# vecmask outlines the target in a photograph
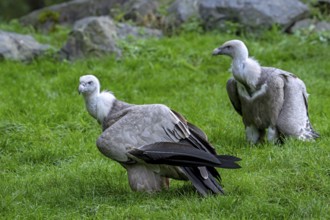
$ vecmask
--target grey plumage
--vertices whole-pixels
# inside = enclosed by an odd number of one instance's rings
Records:
[[[234,108],[242,117],[246,130],[246,136],[248,141],[254,143],[262,142],[266,133],[266,129],[268,129],[268,140],[276,142],[283,141],[283,137],[290,136],[303,140],[311,140],[320,136],[312,127],[309,119],[307,98],[308,96],[304,82],[291,73],[276,68],[268,67],[261,67],[257,61],[248,57],[248,51],[244,43],[238,40],[232,40],[225,43],[221,46],[213,51],[213,55],[228,55],[233,59],[232,68],[233,78],[229,79],[227,83],[227,93]]]
[[[235,169],[241,167],[235,163],[241,159],[233,156],[221,155],[217,155],[215,149],[207,140],[206,134],[200,129],[194,125],[186,121],[183,116],[176,112],[161,104],[141,105],[135,105],[126,103],[117,99],[113,96],[98,96],[99,90],[99,86],[92,87],[99,83],[96,77],[89,75],[81,77],[80,82],[79,91],[84,95],[85,103],[107,103],[107,106],[111,106],[108,115],[103,119],[102,124],[103,132],[97,140],[97,146],[101,153],[110,158],[118,162],[127,170],[129,183],[130,187],[134,190],[151,192],[161,190],[169,186],[168,178],[183,180],[190,180],[200,194],[204,195],[224,193],[220,183],[220,176],[215,167]],[[105,100],[86,101],[86,100],[94,97],[98,97]],[[94,96],[89,94],[95,92]],[[87,83],[92,80],[94,83]],[[94,112],[92,116],[98,114]]]

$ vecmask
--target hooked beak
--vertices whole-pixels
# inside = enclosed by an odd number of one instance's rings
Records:
[[[78,91],[79,95],[83,92],[84,86],[85,85],[80,84],[78,88]]]
[[[212,53],[213,56],[220,55],[222,54],[222,48],[220,47],[215,49],[214,49]]]

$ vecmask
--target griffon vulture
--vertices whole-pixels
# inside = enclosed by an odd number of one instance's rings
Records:
[[[233,76],[227,83],[227,93],[234,108],[242,117],[245,128],[247,140],[253,144],[263,141],[267,128],[268,130],[268,140],[274,142],[282,142],[284,137],[290,136],[303,140],[312,140],[320,136],[312,127],[309,119],[307,98],[308,96],[304,82],[291,73],[272,67],[263,67],[255,60],[249,57],[248,50],[244,43],[239,40],[230,40],[214,50],[212,55],[226,55],[232,58],[232,64],[231,69]]]
[[[195,126],[188,122],[178,113],[161,104],[139,105],[129,104],[116,99],[112,93],[104,91],[100,93],[100,84],[98,79],[92,75],[85,75],[80,78],[79,88],[79,92],[83,95],[88,113],[102,124],[103,132],[98,139],[96,144],[101,153],[122,165],[127,171],[129,184],[132,190],[152,192],[161,190],[169,187],[169,178],[181,180],[190,180],[198,192],[204,196],[210,194],[222,194],[223,190],[220,184],[220,176],[215,167],[226,168],[232,169],[241,167],[235,163],[241,159],[233,156],[223,155],[217,155],[215,149],[207,140],[205,133]]]

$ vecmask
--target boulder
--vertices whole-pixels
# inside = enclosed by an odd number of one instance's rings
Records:
[[[160,1],[148,0],[73,0],[71,1],[47,7],[34,11],[27,15],[20,18],[20,22],[24,25],[31,25],[38,29],[38,30],[49,31],[55,28],[57,24],[71,26],[76,21],[86,17],[97,16],[110,16],[118,21],[132,21],[138,25],[148,27],[160,27],[162,25],[162,18],[165,17],[158,12],[162,10],[161,8],[167,8],[167,5],[174,0],[164,0]]]
[[[34,11],[24,17],[20,18],[20,22],[24,25],[31,25],[38,29],[44,30],[48,30],[52,28],[56,24],[68,25],[72,25],[76,21],[86,17],[95,16],[108,15],[117,7],[123,4],[129,0],[74,0],[71,1],[43,8],[39,10]]]
[[[123,22],[129,20],[140,26],[156,28],[160,28],[166,31],[175,29],[185,22],[189,22],[193,19],[197,18],[199,24],[200,20],[206,29],[211,29],[226,28],[229,22],[236,23],[248,30],[253,30],[266,29],[275,24],[279,25],[286,31],[296,22],[308,16],[309,10],[307,6],[298,0],[216,0],[163,0],[159,1],[149,0],[73,0],[68,2],[47,7],[33,12],[19,19],[23,25],[32,25],[37,28],[43,30],[51,30],[56,27],[56,24],[67,25],[72,25],[77,21],[86,17],[95,16],[111,16],[117,21]],[[319,2],[326,2],[329,0],[319,0]]]
[[[93,56],[99,57],[105,54],[113,54],[118,57],[122,56],[121,55],[121,50],[118,46],[118,40],[123,39],[129,36],[135,38],[162,37],[162,32],[158,30],[141,27],[137,27],[123,23],[115,24],[112,19],[108,16],[101,16],[99,17],[88,17],[80,20],[75,23],[73,29],[69,35],[68,39],[66,43],[59,52],[60,58],[63,59],[72,60],[80,58]]]
[[[116,25],[117,31],[117,35],[119,39],[124,39],[128,37],[132,37],[136,39],[140,39],[151,38],[156,37],[154,38],[159,38],[163,36],[163,32],[157,29],[154,29],[142,27],[139,27],[127,24],[128,23],[119,23]]]
[[[296,32],[302,30],[307,30],[311,32],[315,32],[330,31],[330,23],[325,21],[319,21],[311,19],[305,19],[295,23],[290,30],[290,32]]]
[[[200,0],[177,0],[170,4],[167,10],[167,15],[164,20],[166,25],[167,31],[174,31],[179,28],[180,28],[182,24],[187,23],[198,20],[200,18],[198,9]],[[196,27],[192,27],[193,30]]]
[[[237,22],[247,29],[251,30],[264,29],[270,28],[272,25],[277,24],[281,26],[285,31],[295,22],[304,18],[309,15],[309,8],[298,0],[262,0],[264,1],[256,0],[204,0],[200,2],[199,11],[205,27],[209,29],[225,28],[225,21]]]
[[[183,23],[189,21],[189,19],[193,18],[194,17],[199,17],[199,11],[198,13],[199,4],[200,0],[176,0],[169,6],[168,11],[168,17],[174,18],[171,20],[175,20],[178,23]]]
[[[157,1],[153,0],[127,0],[121,8],[122,17],[121,21],[128,21],[126,20],[133,21],[136,25],[152,28],[156,28],[165,29],[165,22],[164,18],[165,16],[163,12],[167,9],[168,5],[174,0],[161,0]]]
[[[6,59],[22,61],[29,61],[44,53],[46,50],[50,48],[50,47],[51,46],[38,43],[32,36],[27,35],[23,35],[15,33],[2,31],[0,29],[0,59]]]
[[[61,48],[60,53],[60,59],[66,59],[71,60],[88,56],[100,56],[104,54],[111,53],[118,55],[120,55],[120,50],[116,46],[116,41],[117,35],[116,26],[112,20],[107,16],[102,16],[100,17],[88,17],[77,21],[74,25],[73,29],[69,35],[66,44]]]
[[[128,0],[121,8],[122,12],[124,15],[124,20],[130,20],[135,22],[140,25],[151,27],[155,26],[154,22],[155,22],[157,15],[158,17],[157,12],[160,5],[159,1],[149,0]]]
[[[330,31],[330,22],[322,21],[320,21],[316,23],[315,26],[315,31]]]

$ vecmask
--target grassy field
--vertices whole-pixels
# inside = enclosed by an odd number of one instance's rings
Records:
[[[144,42],[125,42],[123,59],[115,60],[112,56],[73,62],[58,62],[48,57],[26,64],[10,61],[1,61],[0,66],[0,219],[278,219],[330,219],[330,130],[329,126],[330,108],[330,54],[329,39],[318,35],[308,36],[303,35],[291,36],[280,34],[275,30],[257,36],[236,37],[230,34],[212,33],[204,34],[188,33],[159,40],[151,40]],[[96,121],[89,116],[77,91],[79,77],[87,73],[98,75],[103,88],[113,91],[117,98],[132,103],[163,103],[180,112],[189,120],[203,129],[219,153],[235,155],[242,158],[240,170],[220,170],[226,195],[202,198],[196,193],[190,183],[172,181],[170,190],[152,195],[130,191],[125,170],[119,165],[100,154],[94,143],[102,131]],[[293,72],[304,80],[310,94],[309,105],[312,125],[323,136],[315,142],[303,142],[289,139],[284,145],[278,146],[269,144],[250,146],[245,141],[243,125],[229,102],[225,89],[226,80],[230,77],[229,68],[231,59],[224,57],[211,57],[212,50],[225,41],[234,38],[238,38],[245,41],[250,50],[250,54],[266,66],[274,66]],[[61,46],[64,34],[44,36],[33,33],[40,41]]]

